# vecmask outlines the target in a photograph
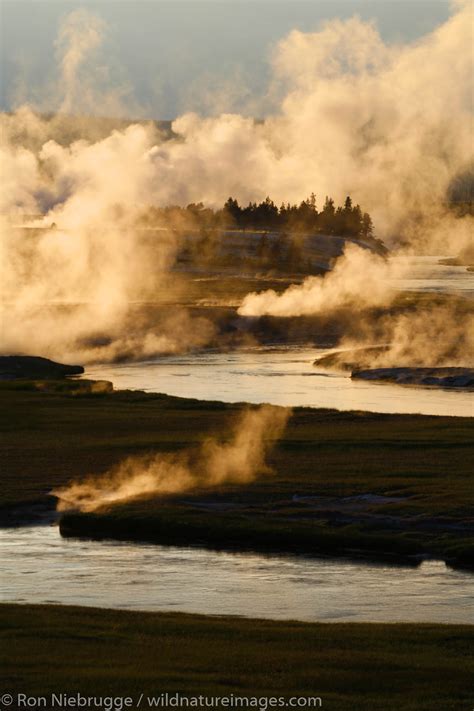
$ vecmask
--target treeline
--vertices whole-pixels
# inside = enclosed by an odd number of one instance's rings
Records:
[[[358,205],[354,205],[349,195],[342,206],[336,206],[332,198],[327,197],[321,212],[317,209],[315,193],[299,204],[284,203],[279,207],[268,197],[260,203],[251,202],[245,207],[241,206],[236,199],[230,197],[222,208],[215,210],[205,207],[203,203],[192,203],[185,207],[172,206],[164,208],[152,207],[142,219],[149,224],[162,222],[180,227],[193,227],[203,229],[221,228],[251,230],[270,230],[294,232],[306,232],[337,235],[368,239],[373,238],[374,228],[371,216]]]
[[[314,193],[306,200],[302,201],[299,205],[287,203],[282,205],[278,208],[272,200],[268,197],[260,203],[250,203],[245,207],[241,207],[235,199],[229,198],[225,204],[224,211],[231,216],[233,224],[244,229],[251,228],[292,230],[324,233],[355,237],[359,236],[367,238],[373,236],[373,223],[369,214],[362,211],[359,205],[353,205],[352,200],[349,195],[342,206],[336,206],[332,198],[327,197],[322,210],[318,212],[316,204],[316,198]]]

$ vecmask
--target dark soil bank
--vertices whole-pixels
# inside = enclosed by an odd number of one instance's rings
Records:
[[[61,364],[45,358],[33,356],[29,356],[11,355],[12,356],[0,356],[0,380],[26,379],[59,379],[68,376],[80,375],[84,373],[84,367],[77,365],[69,365]]]
[[[450,367],[429,368],[421,367],[394,367],[392,368],[379,368],[355,371],[352,374],[352,378],[372,381],[391,382],[402,385],[430,386],[444,388],[469,389],[474,388],[474,368]]]

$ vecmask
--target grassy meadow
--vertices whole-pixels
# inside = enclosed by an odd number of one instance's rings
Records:
[[[131,696],[136,702],[141,693],[157,696],[165,692],[188,695],[267,697],[321,697],[323,708],[333,711],[431,711],[438,708],[448,711],[471,709],[474,689],[474,663],[470,651],[474,642],[474,627],[451,625],[321,624],[259,620],[179,614],[142,613],[89,608],[2,604],[0,608],[0,655],[5,689],[13,695],[20,692],[33,696],[48,696],[55,692],[110,696]]]

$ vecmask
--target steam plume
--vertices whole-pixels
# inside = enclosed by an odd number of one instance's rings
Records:
[[[358,324],[358,338],[343,338],[340,347],[352,349],[383,343],[383,349],[367,351],[367,367],[414,366],[469,366],[474,364],[474,310],[469,300],[455,299],[443,303],[421,304],[415,309],[400,313],[394,306],[397,294],[393,284],[406,273],[409,262],[403,259],[388,261],[354,245],[348,245],[343,256],[338,259],[333,270],[322,277],[308,277],[299,285],[293,285],[279,295],[273,290],[247,294],[237,312],[243,316],[259,317],[266,315],[286,318],[305,315],[333,314],[340,309],[348,309],[352,315],[352,321]],[[385,307],[385,316],[376,318],[369,311],[375,307]]]
[[[388,314],[383,318],[381,323],[376,326],[368,319],[362,324],[358,342],[343,341],[342,347],[362,346],[377,343],[387,344],[386,348],[368,352],[367,367],[386,367],[401,366],[420,367],[453,366],[474,367],[474,310],[468,300],[442,304],[434,304],[430,306],[422,306],[415,311],[399,314]]]
[[[148,156],[148,176],[143,176],[150,197],[160,204],[200,201],[214,206],[222,204],[230,194],[244,201],[264,198],[269,193],[277,202],[285,200],[297,201],[316,188],[321,196],[331,194],[340,203],[348,193],[373,213],[382,236],[395,235],[402,229],[415,241],[419,236],[419,216],[426,218],[427,238],[440,240],[432,210],[445,200],[450,183],[472,165],[471,119],[472,115],[471,86],[472,69],[471,34],[472,4],[467,0],[456,3],[457,10],[446,23],[413,44],[385,46],[374,25],[354,18],[344,22],[337,20],[326,23],[315,33],[292,32],[277,45],[273,56],[274,82],[281,99],[273,117],[260,124],[233,113],[205,119],[190,113],[177,119],[172,127],[179,139],[165,142],[150,135],[148,147],[141,155],[118,152],[117,161],[124,172]],[[82,70],[88,53],[101,41],[103,26],[93,14],[81,10],[68,16],[60,30],[58,43],[65,93],[63,102],[78,111],[72,97],[80,80],[81,92],[89,87]],[[38,157],[19,150],[16,157],[20,164],[28,159],[38,169]],[[52,176],[54,183],[62,176]]]
[[[92,477],[52,491],[58,499],[58,511],[71,510],[92,511],[137,497],[148,495],[161,496],[180,493],[202,487],[212,487],[230,483],[244,484],[254,480],[258,474],[271,472],[266,462],[266,457],[275,441],[281,437],[290,413],[288,409],[269,406],[246,410],[235,424],[228,441],[206,440],[198,451],[188,451],[175,455],[156,454],[129,458],[102,476]]]
[[[168,275],[179,245],[174,231],[164,229],[151,241],[136,228],[136,216],[144,205],[197,202],[220,206],[230,194],[242,201],[264,199],[268,193],[277,201],[297,201],[316,188],[319,198],[328,193],[340,203],[348,193],[372,213],[379,235],[395,243],[401,238],[415,253],[428,248],[453,255],[472,239],[472,218],[455,219],[443,206],[451,185],[472,167],[472,4],[467,0],[456,3],[452,17],[436,30],[412,44],[385,46],[374,25],[357,19],[331,21],[312,34],[293,31],[276,46],[273,59],[273,92],[282,98],[272,117],[261,123],[233,114],[204,118],[188,113],[173,122],[174,140],[165,140],[152,125],[133,125],[99,140],[67,142],[60,115],[44,121],[24,106],[15,116],[1,115],[0,159],[3,172],[0,214],[40,213],[46,216],[24,235],[2,218],[2,301],[4,305],[2,351],[41,352],[44,356],[85,361],[112,359],[134,351],[136,358],[160,351],[175,352],[208,342],[213,330],[209,323],[197,324],[184,312],[178,313],[176,329],[171,311],[151,329],[135,330],[129,303],[157,299],[160,292],[168,303],[173,300],[174,286]],[[63,88],[62,111],[83,111],[94,104],[99,86],[88,74],[88,59],[104,41],[104,24],[87,10],[68,14],[58,36],[57,51]],[[309,281],[304,296],[295,289],[279,299],[249,296],[240,313],[302,313],[347,302],[352,295],[365,299],[366,289]],[[353,251],[337,269],[336,281],[352,272],[348,264],[365,261]],[[387,297],[368,273],[375,267],[366,265],[375,304],[385,303]],[[99,94],[101,105],[111,95],[115,104],[125,92],[113,89]]]
[[[359,308],[387,305],[393,297],[393,292],[388,281],[389,276],[395,271],[385,259],[378,257],[355,245],[348,245],[343,256],[337,260],[334,270],[323,277],[307,277],[301,285],[291,285],[283,294],[278,294],[273,290],[248,294],[237,312],[244,316],[258,316],[267,315],[285,317],[317,314],[323,312],[327,313],[339,308],[350,306]],[[401,266],[396,269],[401,272]]]

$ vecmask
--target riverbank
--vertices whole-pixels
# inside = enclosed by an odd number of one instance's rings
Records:
[[[455,566],[472,567],[474,558],[472,473],[468,456],[474,431],[474,419],[392,415],[295,408],[284,435],[271,456],[272,473],[244,486],[223,486],[165,498],[143,498],[88,514],[69,513],[63,516],[60,529],[64,535],[114,538],[206,546],[216,548],[373,558],[414,564],[426,557],[440,558]],[[0,519],[3,525],[26,524],[52,513],[55,503],[49,491],[90,474],[101,474],[128,455],[152,452],[174,452],[196,446],[210,435],[224,436],[244,405],[181,399],[158,394],[127,391],[76,394],[30,389],[23,382],[22,389],[5,384],[0,391],[4,454],[1,478]]]
[[[383,360],[384,355],[389,351],[389,346],[375,346],[365,348],[337,351],[318,357],[314,362],[314,366],[331,371],[351,373],[351,379],[381,382],[386,382],[401,385],[410,385],[445,389],[474,390],[474,368],[468,367],[420,367],[414,366],[398,367],[394,366],[386,367],[377,367],[377,358]]]
[[[443,259],[439,260],[439,264],[443,265],[452,266],[463,266],[467,267],[468,271],[472,271],[474,268],[474,247],[470,245],[464,248],[456,257],[448,258]]]
[[[474,390],[474,368],[450,367],[431,368],[415,367],[390,367],[388,368],[375,368],[363,370],[357,370],[353,371],[351,377],[357,379],[380,382],[392,382],[401,385],[407,385],[442,388]]]
[[[91,608],[1,604],[0,609],[1,661],[6,691],[15,697],[18,693],[49,697],[53,693],[131,697],[137,702],[141,695],[156,697],[163,693],[191,696],[302,697],[322,697],[322,707],[337,711],[369,708],[373,711],[431,711],[435,708],[458,710],[468,708],[473,695],[474,663],[468,652],[474,641],[474,627],[461,625],[316,624],[178,614],[140,613]]]

